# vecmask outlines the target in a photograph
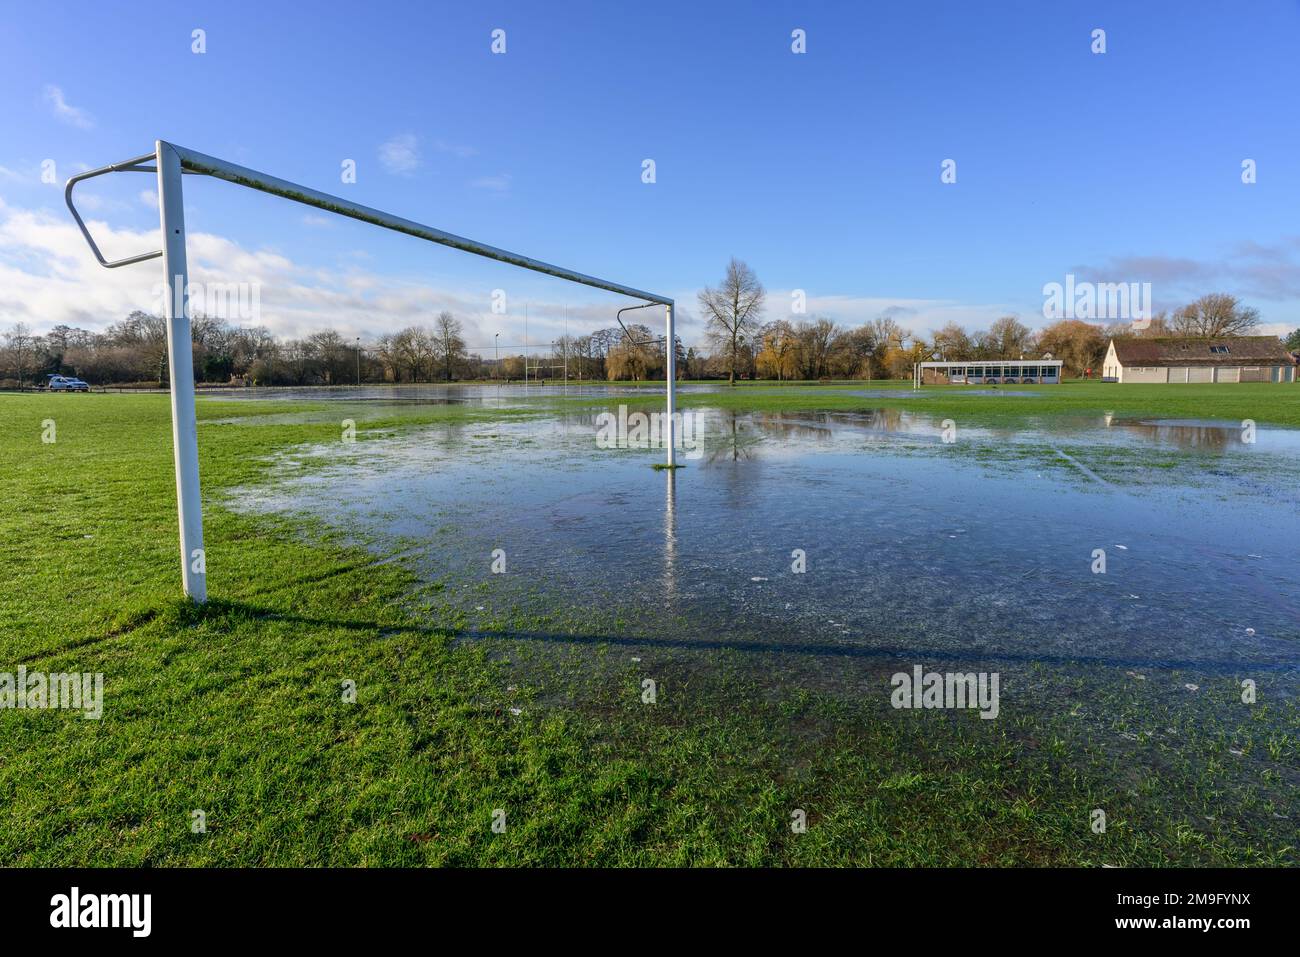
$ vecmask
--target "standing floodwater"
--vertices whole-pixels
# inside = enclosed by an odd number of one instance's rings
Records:
[[[659,453],[596,449],[594,413],[486,424],[423,427],[346,446],[321,448],[329,464],[246,497],[258,509],[310,512],[404,552],[425,579],[476,584],[463,601],[485,634],[510,633],[509,615],[530,607],[554,625],[555,639],[627,639],[702,650],[726,647],[823,658],[973,660],[1191,669],[1215,674],[1295,671],[1300,638],[1300,443],[1292,430],[1263,430],[1250,446],[1220,423],[1081,419],[1045,429],[967,429],[960,443],[944,444],[941,421],[897,410],[838,413],[742,414],[706,409],[701,454],[676,474],[653,471]],[[506,555],[508,574],[493,576],[489,556],[498,548]],[[1144,466],[1147,455],[1180,456],[1181,465]]]

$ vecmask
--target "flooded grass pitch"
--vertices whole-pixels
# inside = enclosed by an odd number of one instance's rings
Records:
[[[702,440],[675,474],[650,470],[660,452],[595,448],[596,413],[588,411],[498,422],[437,425],[302,450],[281,462],[275,484],[239,493],[251,508],[313,514],[417,565],[424,579],[471,593],[466,607],[483,631],[499,630],[501,610],[528,607],[533,615],[605,625],[597,637],[692,649],[732,646],[819,657],[1029,662],[1197,670],[1205,674],[1294,673],[1300,638],[1300,432],[1263,428],[1249,445],[1229,423],[1148,421],[1066,422],[1047,428],[958,430],[954,442],[943,442],[943,424],[923,414],[887,409],[823,413],[741,413],[699,409]],[[504,552],[504,574],[491,572],[493,551]],[[298,475],[294,460],[324,459]]]
[[[415,570],[419,581],[411,609],[507,664],[522,709],[608,708],[612,688],[633,695],[644,681],[687,723],[743,693],[783,700],[825,695],[884,721],[906,720],[891,696],[899,674],[930,672],[999,676],[1000,720],[1067,774],[1116,775],[1197,827],[1208,827],[1204,792],[1228,789],[1246,826],[1287,848],[1297,812],[1296,708],[1300,666],[1300,431],[1263,428],[1248,436],[1237,422],[1112,416],[1027,417],[1021,423],[963,427],[926,413],[875,405],[855,410],[750,412],[708,406],[706,396],[695,408],[701,440],[676,472],[653,471],[661,451],[596,449],[597,408],[566,408],[509,420],[443,424],[360,437],[356,443],[302,448],[277,462],[277,481],[238,492],[242,509],[309,515]],[[812,732],[793,717],[784,732],[794,741]],[[940,740],[954,733],[950,723],[931,725]],[[626,397],[591,394],[614,409]]]
[[[675,472],[655,471],[661,451],[597,447],[602,412],[659,409],[657,390],[592,385],[565,389],[313,390],[290,400],[199,402],[211,601],[197,609],[175,597],[174,489],[166,396],[12,396],[0,441],[14,466],[0,475],[10,500],[0,592],[11,627],[0,641],[28,669],[105,673],[104,720],[70,723],[7,712],[3,849],[26,863],[522,863],[992,865],[1295,864],[1300,716],[1296,694],[1296,432],[1262,423],[1248,442],[1239,415],[1259,402],[1245,391],[1161,395],[1061,387],[1060,398],[800,387],[684,388],[681,406],[699,419],[701,440]],[[219,826],[202,845],[175,824],[219,781]],[[518,827],[509,841],[481,842],[484,808],[507,807]],[[56,400],[60,442],[24,455]],[[357,686],[355,705],[339,699],[344,679]],[[806,812],[807,832],[791,831],[793,811]],[[155,781],[171,782],[161,811]]]

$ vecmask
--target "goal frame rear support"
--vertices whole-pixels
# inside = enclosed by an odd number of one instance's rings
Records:
[[[98,262],[110,269],[158,258],[163,260],[171,408],[183,591],[196,604],[207,601],[207,559],[203,539],[195,399],[182,181],[185,173],[206,175],[500,262],[664,306],[666,327],[666,427],[664,435],[668,468],[675,468],[675,378],[676,374],[675,303],[669,298],[557,266],[396,216],[157,139],[153,153],[70,177],[65,188],[65,201]],[[104,258],[72,201],[74,187],[80,181],[113,172],[156,172],[163,249],[110,262]]]

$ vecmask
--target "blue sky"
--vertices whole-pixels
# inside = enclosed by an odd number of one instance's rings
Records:
[[[1295,3],[673,3],[324,3],[306,7],[268,0],[133,8],[107,3],[4,3],[0,40],[0,270],[0,322],[106,324],[129,299],[146,307],[158,278],[152,264],[108,273],[88,269],[62,206],[61,183],[73,172],[146,152],[159,137],[510,249],[680,298],[688,335],[696,290],[718,279],[731,255],[748,260],[770,291],[769,318],[789,313],[790,289],[806,289],[811,310],[854,324],[887,312],[921,333],[951,318],[979,328],[1008,311],[1041,326],[1042,286],[1073,273],[1105,282],[1150,281],[1158,308],[1218,290],[1238,293],[1278,329],[1300,326],[1300,153],[1294,107],[1299,78],[1300,10]],[[512,321],[528,301],[540,338],[556,330],[566,303],[577,332],[611,324],[617,300],[350,222],[319,217],[282,200],[194,177],[186,178],[188,227],[198,236],[196,275],[262,282],[262,321],[289,334],[314,323],[370,336],[429,318],[442,303],[462,312],[479,341],[503,323],[486,315],[492,288],[508,290]],[[110,253],[157,247],[151,178],[137,174],[85,189]],[[54,159],[60,186],[39,182],[43,160]],[[342,160],[357,160],[357,183],[340,183]],[[792,29],[807,31],[807,54],[791,53]],[[957,161],[957,183],[940,183],[942,160]],[[505,29],[507,53],[492,55],[490,32]],[[1241,162],[1256,160],[1258,183],[1241,183]],[[1106,30],[1106,53],[1090,52],[1092,29]],[[655,160],[657,183],[641,182],[643,159]],[[191,52],[193,29],[206,31],[206,53]]]

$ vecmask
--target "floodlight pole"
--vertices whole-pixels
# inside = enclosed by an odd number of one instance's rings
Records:
[[[161,228],[163,237],[163,264],[171,407],[182,571],[185,594],[199,604],[206,601],[206,559],[203,544],[191,330],[188,312],[187,263],[184,219],[181,158],[169,144],[157,140],[156,153]]]

